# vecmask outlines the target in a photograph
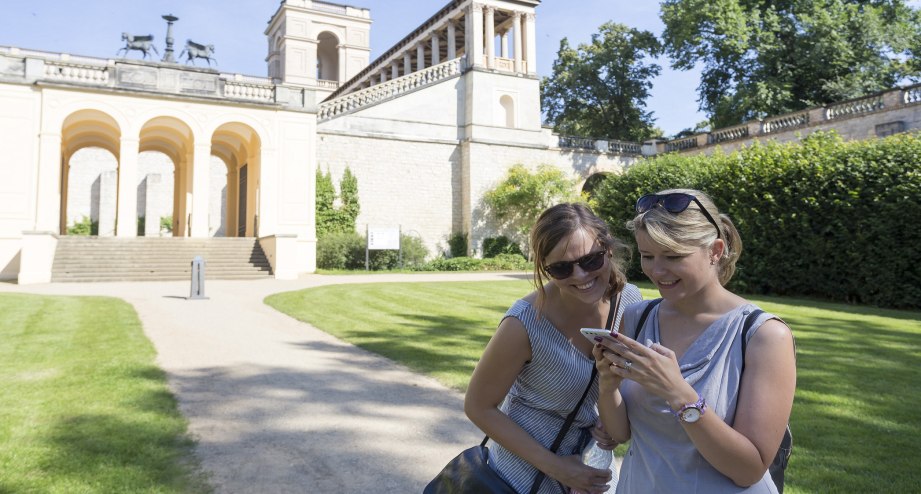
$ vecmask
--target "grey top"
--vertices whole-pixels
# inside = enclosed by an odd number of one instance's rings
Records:
[[[748,488],[738,486],[710,465],[696,449],[665,400],[647,393],[637,382],[625,379],[620,387],[626,406],[631,429],[630,447],[621,467],[617,493],[679,492],[686,493],[777,493],[768,471],[759,482]],[[708,408],[706,413],[715,413],[731,426],[734,422],[743,361],[741,335],[745,317],[758,307],[749,302],[726,313],[709,326],[691,345],[678,361],[683,377],[706,401]],[[636,340],[642,343],[661,342],[657,306],[650,313]],[[646,304],[638,304],[627,309],[624,318],[623,334],[631,335]],[[747,335],[749,340],[764,322],[776,316],[764,312],[756,321]]]
[[[549,449],[570,412],[578,401],[589,382],[594,361],[587,357],[545,318],[538,319],[536,309],[524,300],[517,300],[504,316],[518,318],[526,329],[531,346],[532,358],[518,375],[500,409],[545,447]],[[490,442],[490,464],[518,493],[528,493],[537,472],[536,468],[496,443]],[[578,454],[589,438],[588,428],[593,427],[597,418],[598,383],[596,378],[557,453],[563,455]],[[618,322],[626,307],[643,299],[635,285],[627,284],[622,292],[620,307],[614,321]],[[538,492],[542,494],[562,492],[559,484],[551,479],[545,479]]]

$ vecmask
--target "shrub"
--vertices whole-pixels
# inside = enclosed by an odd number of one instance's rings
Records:
[[[481,265],[484,270],[495,270],[504,271],[508,270],[523,271],[528,271],[533,269],[533,264],[520,254],[503,253],[491,258],[482,259]]]
[[[480,260],[475,258],[461,256],[457,257],[436,259],[426,264],[423,270],[430,271],[472,271],[477,270],[480,264]]]
[[[691,157],[667,155],[636,164],[619,176],[610,176],[596,189],[597,211],[609,221],[616,235],[632,239],[623,224],[633,217],[633,203],[641,194],[666,188],[687,187],[699,189],[711,194],[722,212],[729,215],[739,230],[744,248],[732,287],[749,292],[819,297],[833,300],[909,309],[921,309],[921,231],[907,222],[921,213],[921,138],[916,133],[858,142],[844,142],[834,134],[816,133],[796,145],[757,144],[733,153]],[[641,276],[636,258],[628,276],[634,279]]]
[[[448,239],[450,257],[463,257],[467,256],[468,250],[468,238],[467,233],[461,232],[457,232],[450,235]]]
[[[513,242],[507,237],[503,235],[498,237],[491,237],[483,239],[483,258],[493,258],[501,254],[515,254],[522,255],[522,252],[518,244]]]
[[[364,237],[354,232],[340,232],[336,233],[329,233],[317,240],[317,267],[323,269],[337,269],[341,270],[352,269],[363,269],[365,265],[365,244]]]
[[[91,236],[98,235],[98,228],[99,226],[98,221],[94,221],[90,218],[84,215],[79,222],[76,222],[71,226],[67,228],[67,233],[70,235],[74,235]]]
[[[160,231],[163,232],[172,233],[173,229],[173,220],[172,216],[161,216],[160,219]]]
[[[146,227],[146,217],[144,216],[139,216],[137,219],[137,236],[143,236],[145,235]]]

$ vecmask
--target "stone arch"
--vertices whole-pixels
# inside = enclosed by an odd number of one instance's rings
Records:
[[[138,185],[136,214],[138,218],[144,217],[145,235],[159,234],[160,219],[165,216],[171,218],[171,236],[188,236],[188,217],[195,138],[188,119],[173,115],[160,115],[146,119],[139,132],[139,154],[137,180]],[[156,158],[158,154],[166,157],[172,164],[164,164]]]
[[[96,226],[93,233],[114,234],[116,213],[114,202],[117,193],[117,165],[119,158],[122,127],[110,113],[97,109],[78,109],[66,115],[61,124],[61,195],[59,207],[59,234],[66,234],[69,227],[86,215]],[[77,177],[72,177],[72,159],[76,156]],[[81,159],[81,154],[87,159]]]
[[[515,128],[517,125],[516,119],[515,104],[514,98],[506,93],[499,98],[499,103],[503,110],[504,121],[503,124],[508,128]]]
[[[595,188],[609,175],[607,172],[601,172],[599,173],[595,173],[589,176],[585,181],[581,187],[581,192],[591,197],[594,193]]]
[[[341,82],[339,79],[339,66],[341,62],[339,59],[339,46],[340,42],[337,35],[329,31],[321,31],[317,37],[317,79]]]
[[[211,134],[212,154],[221,160],[226,167],[226,199],[223,230],[225,235],[233,237],[258,236],[259,226],[259,214],[261,162],[263,140],[253,125],[239,121],[227,121],[217,126]]]

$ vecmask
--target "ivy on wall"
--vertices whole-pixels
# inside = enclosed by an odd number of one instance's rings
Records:
[[[360,211],[357,179],[347,166],[340,181],[340,192],[337,196],[332,177],[329,171],[325,173],[318,169],[316,173],[316,230],[318,238],[322,238],[331,233],[352,233],[356,231],[356,220]]]

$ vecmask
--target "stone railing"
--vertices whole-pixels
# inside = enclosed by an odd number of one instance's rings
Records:
[[[708,137],[708,144],[713,144],[748,137],[749,135],[749,129],[748,124],[743,124],[732,127],[720,129],[710,133]]]
[[[63,81],[85,84],[106,84],[109,80],[109,67],[104,65],[93,65],[54,61],[47,61],[44,65],[44,76],[49,79]]]
[[[804,111],[804,112],[789,114],[764,120],[762,127],[762,132],[766,134],[792,129],[804,126],[809,123],[809,111]]]
[[[847,116],[856,115],[866,113],[874,112],[885,108],[882,94],[848,101],[840,103],[827,107],[826,112],[826,118],[830,120]]]
[[[696,136],[692,136],[685,138],[672,140],[665,143],[665,152],[681,151],[689,149],[698,147],[698,140]]]
[[[339,83],[337,81],[317,79],[317,88],[322,89],[336,90],[339,86]]]
[[[302,95],[306,88],[275,84],[271,78],[220,73],[213,70],[190,67],[178,64],[169,64],[123,59],[100,59],[19,49],[14,47],[0,47],[0,81],[25,84],[41,82],[128,91],[142,91],[198,98],[233,100],[303,110],[309,99]]]
[[[905,89],[902,100],[903,104],[913,104],[921,102],[921,85],[915,86]]]
[[[568,136],[558,136],[558,147],[562,149],[577,149],[607,153],[627,155],[637,155],[642,153],[642,146],[640,143],[615,140],[578,137]]]
[[[323,121],[357,110],[364,107],[397,97],[401,95],[460,75],[464,70],[464,63],[461,57],[379,84],[321,103],[318,108],[318,120]]]
[[[224,96],[228,98],[265,102],[275,102],[275,85],[271,84],[260,84],[244,83],[233,81],[226,81],[224,87]]]

